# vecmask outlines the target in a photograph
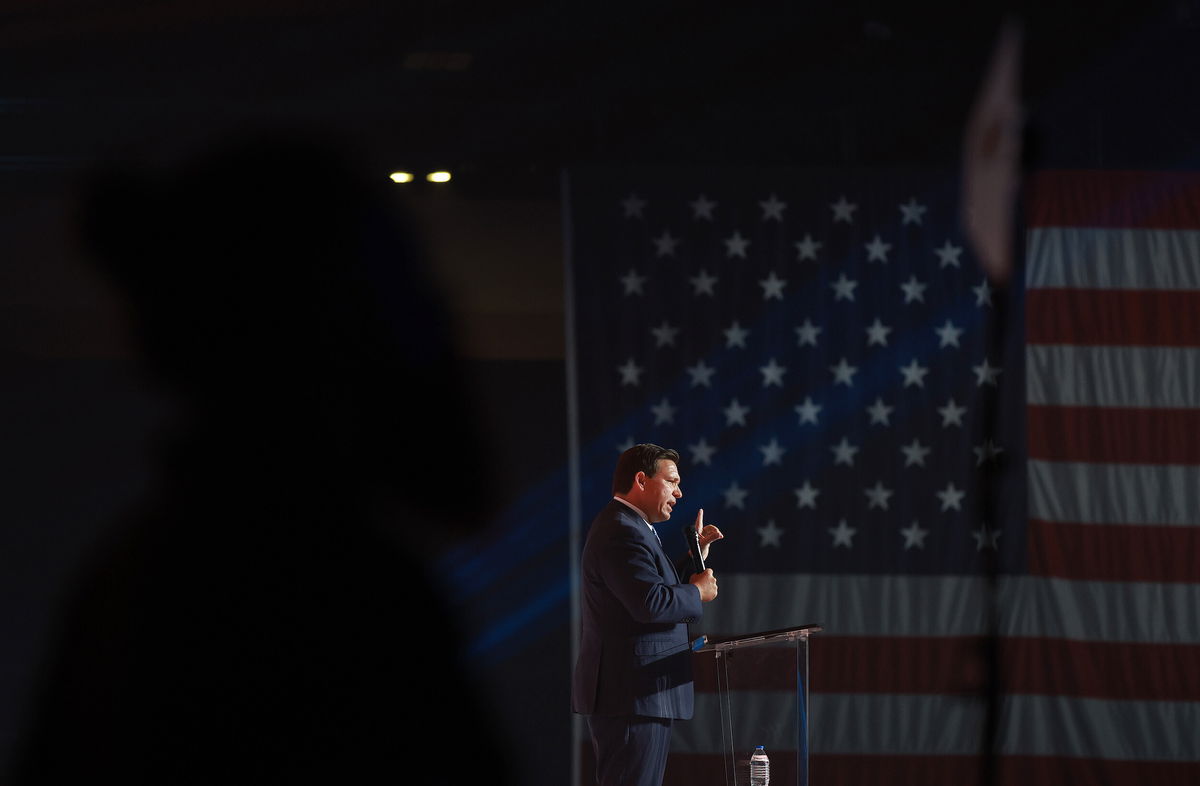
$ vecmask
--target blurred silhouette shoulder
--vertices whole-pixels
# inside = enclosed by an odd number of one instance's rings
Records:
[[[489,477],[448,320],[403,215],[365,169],[321,140],[274,136],[235,142],[169,166],[130,168],[95,178],[82,206],[81,226],[97,262],[126,298],[147,372],[178,401],[182,416],[162,448],[154,491],[90,558],[65,610],[13,783],[63,783],[82,778],[148,783],[402,782],[438,745],[468,739],[473,754],[456,763],[464,779],[504,783],[502,759],[462,659],[454,620],[436,585],[419,533],[431,529],[466,534],[481,526],[490,500]]]

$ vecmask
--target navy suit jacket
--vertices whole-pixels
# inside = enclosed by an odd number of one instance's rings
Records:
[[[692,657],[688,626],[703,616],[699,590],[687,582],[686,553],[679,567],[668,558],[655,534],[633,510],[614,499],[594,518],[588,534],[581,561],[582,622],[580,648],[573,679],[572,711],[592,715],[636,715],[689,720],[693,713]]]

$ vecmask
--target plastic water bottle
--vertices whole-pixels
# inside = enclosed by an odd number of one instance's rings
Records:
[[[750,786],[769,786],[769,760],[763,746],[757,746],[750,760]]]

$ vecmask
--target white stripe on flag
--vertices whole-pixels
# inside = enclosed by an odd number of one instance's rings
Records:
[[[974,576],[952,576],[797,574],[719,574],[721,593],[718,600],[705,606],[702,629],[729,635],[739,635],[812,623],[822,624],[837,635],[889,635],[924,636],[978,635],[984,632],[985,609],[983,580]]]
[[[1200,407],[1200,348],[1051,345],[1029,345],[1026,349],[1027,403],[1033,405],[1191,408]]]
[[[812,753],[967,755],[980,753],[984,708],[978,698],[937,695],[844,694],[813,694],[810,698],[809,744]],[[749,748],[762,744],[769,750],[795,750],[796,741],[794,719],[790,714],[793,704],[786,692],[741,692],[734,698],[739,707],[763,729]],[[679,725],[672,744],[672,753],[720,753],[723,749],[719,698],[713,694],[697,695],[695,718]]]
[[[810,647],[819,649],[822,636],[968,636],[985,634],[985,586],[979,578],[955,576],[794,575],[720,574],[721,595],[706,607],[703,619],[692,631],[739,635],[815,622],[825,625],[825,631],[812,637]],[[997,584],[1002,636],[1053,637],[1092,641],[1200,644],[1200,584],[1173,583],[1081,581],[1028,576],[1002,576]]]
[[[1094,642],[1100,647],[1105,642],[1135,642],[1165,644],[1200,644],[1200,585],[1178,583],[1080,581],[1054,578],[1022,577],[1003,579],[1000,584],[1002,617],[1001,635],[1016,637],[1052,637]]]
[[[1200,728],[1200,706],[1192,702],[1130,701],[1037,695],[1009,695],[1002,702],[999,737],[1002,755],[1090,757],[1123,760],[1190,761],[1197,756],[1196,728]],[[980,698],[967,696],[839,693],[810,696],[809,741],[811,754],[894,755],[977,755],[981,753],[986,706]],[[748,750],[760,744],[772,751],[795,750],[796,739],[789,695],[783,692],[743,692],[735,698],[744,713],[754,715],[756,724],[762,728],[753,741],[734,739],[735,745]],[[671,752],[682,754],[720,754],[723,750],[719,697],[709,694],[697,696],[696,715],[691,721],[676,724]]]
[[[1037,262],[1028,266],[1026,278],[1028,288],[1163,289],[1200,289],[1200,230],[1176,230],[1072,228],[1032,228],[1027,234],[1027,259]]]
[[[1106,759],[1129,760],[1190,761],[1199,756],[1200,705],[1193,702],[1147,701],[1122,701],[1053,696],[1013,696],[1006,700],[1001,728],[1002,753],[1011,755],[1092,757]]]
[[[1029,493],[1029,516],[1042,520],[1102,524],[1200,526],[1200,467],[1189,465],[1146,465],[1043,461],[1030,459],[1028,463]]]

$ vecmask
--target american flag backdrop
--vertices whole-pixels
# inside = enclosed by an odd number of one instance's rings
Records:
[[[1043,177],[1041,195],[1032,197],[1027,266],[1007,289],[996,288],[981,272],[963,235],[957,176],[912,171],[654,170],[572,171],[566,181],[571,368],[579,534],[607,499],[615,457],[633,442],[654,442],[680,450],[683,495],[670,534],[701,509],[726,534],[709,558],[722,590],[693,633],[736,635],[818,621],[826,628],[811,645],[810,779],[812,783],[1134,783],[1194,780],[1200,775],[1197,691],[1200,631],[1194,522],[1200,521],[1190,409],[1200,402],[1188,350],[1178,345],[1176,326],[1193,326],[1193,300],[1178,292],[1200,280],[1196,237],[1171,231],[1199,224],[1159,227],[1153,241],[1156,295],[1123,299],[1120,270],[1142,270],[1142,235],[1077,228],[1089,207],[1108,194],[1091,181]],[[720,713],[707,656],[697,655],[697,718],[676,725],[667,783],[722,783]],[[768,714],[780,699],[778,681],[765,674],[741,699]],[[1103,264],[1091,279],[1072,279],[1085,244]],[[1146,319],[1158,327],[1157,341],[1128,339]],[[1110,346],[1169,344],[1141,355]],[[1061,214],[1077,220],[1068,231],[1055,224]]]
[[[1028,556],[1030,579],[1004,603],[1010,716],[1002,743],[1014,782],[1127,783],[1200,783],[1200,448],[1200,380],[1197,376],[1200,315],[1200,177],[1189,173],[1051,172],[1033,176],[1028,188],[1027,281]]]

